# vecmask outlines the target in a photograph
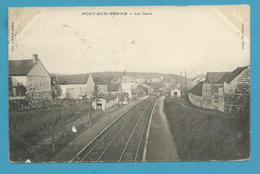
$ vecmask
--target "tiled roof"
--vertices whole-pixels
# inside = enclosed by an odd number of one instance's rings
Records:
[[[89,74],[79,74],[63,75],[59,74],[57,75],[53,74],[52,76],[52,80],[56,82],[58,84],[62,85],[79,84],[86,84],[89,77]],[[106,84],[103,80],[98,77],[94,77],[92,76],[93,79],[95,83],[95,85],[104,85]]]
[[[205,82],[208,83],[217,83],[229,72],[207,72]]]
[[[198,96],[202,96],[202,89],[204,81],[200,82],[191,89],[190,88],[189,93],[191,93]]]
[[[87,82],[88,76],[87,76],[84,74],[76,74],[74,75],[54,75],[53,78],[56,79],[57,83],[57,84],[62,85],[78,84],[86,84]]]
[[[220,82],[224,82],[224,81],[228,83],[230,82],[244,70],[249,66],[243,66],[245,67],[240,67],[236,68],[233,72],[228,73],[224,76],[222,78],[220,81]]]
[[[8,61],[9,65],[8,64],[9,68],[9,75],[12,76],[26,76],[32,68],[34,64],[34,61],[31,59],[25,59],[23,60],[10,60]]]

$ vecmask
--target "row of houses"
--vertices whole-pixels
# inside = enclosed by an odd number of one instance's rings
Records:
[[[204,81],[201,81],[190,90],[188,96],[191,103],[198,107],[209,109],[213,109],[218,110],[224,112],[249,111],[250,83],[250,66],[246,66],[242,67],[237,67],[234,71],[230,72],[208,72]]]
[[[54,96],[60,99],[87,99],[92,101],[92,107],[95,109],[104,110],[116,104],[127,104],[127,103],[131,96],[130,95],[122,86],[124,86],[124,83],[118,83],[106,82],[100,78],[93,76],[90,74],[76,74],[74,75],[53,75],[51,78]]]
[[[93,109],[99,109],[103,110],[116,104],[126,104],[128,100],[136,96],[145,95],[164,90],[165,86],[159,83],[163,78],[161,77],[157,78],[153,78],[148,82],[143,78],[131,78],[125,75],[108,80],[102,78],[91,74],[75,74],[71,75],[61,74],[50,74],[45,68],[37,54],[34,54],[32,59],[13,60],[9,60],[9,101],[13,102],[21,101],[23,104],[25,100],[29,99],[33,101],[60,99],[87,99],[91,101]]]
[[[129,96],[126,92],[128,91],[122,87],[126,86],[122,83],[106,83],[101,79],[97,77],[93,77],[91,74],[87,75],[86,74],[66,75],[53,75],[48,72],[39,58],[37,54],[34,54],[32,59],[13,60],[9,60],[9,100],[11,104],[19,104],[23,107],[28,106],[29,100],[34,102],[37,104],[38,101],[50,101],[54,99],[81,99],[85,98],[91,100],[93,108],[102,110],[115,104],[126,104]]]

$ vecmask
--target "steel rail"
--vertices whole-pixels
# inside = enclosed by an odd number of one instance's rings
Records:
[[[121,116],[120,116],[111,123],[106,127],[96,136],[95,135],[95,139],[94,137],[93,140],[82,148],[77,154],[73,156],[69,162],[72,162],[76,160],[80,155],[85,150],[97,139],[106,131],[111,127],[123,117],[127,114],[126,113],[132,109],[140,103],[144,101],[145,101],[146,98],[144,98],[144,99],[138,102],[126,110],[125,112],[121,113]]]
[[[150,130],[152,118],[155,107],[158,99],[158,97],[154,103],[153,108],[151,112],[149,121],[146,135],[144,149],[143,154],[142,161],[145,161],[147,152],[148,141]]]
[[[97,160],[99,161],[99,160],[106,151],[110,145],[114,142],[114,140],[117,136],[118,135],[119,135],[121,129],[125,128],[125,124],[126,126],[128,122],[127,121],[124,125],[124,127],[123,125],[113,138],[104,150],[100,155]],[[140,117],[141,119],[143,115],[146,110],[146,109],[151,102],[148,102],[146,106],[145,107],[144,111],[141,113],[139,118],[136,124],[135,125],[134,130],[135,128],[138,124],[139,120],[140,122]]]
[[[130,135],[126,144],[120,156],[119,161],[121,161],[124,154],[129,144],[129,143],[131,140],[134,134],[137,127],[144,116],[146,111],[148,107],[148,105],[149,105],[153,102],[151,102],[147,104],[145,108],[145,109],[140,117],[137,122],[133,130]]]

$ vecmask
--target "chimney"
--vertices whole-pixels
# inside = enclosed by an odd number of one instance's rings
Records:
[[[36,63],[38,60],[38,54],[32,54],[33,58],[33,62]]]

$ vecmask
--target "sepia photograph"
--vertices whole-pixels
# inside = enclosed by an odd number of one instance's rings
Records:
[[[9,150],[9,161],[13,163],[49,163],[128,162],[166,162],[189,161],[242,161],[250,159],[250,7],[246,5],[216,5],[214,6],[133,6],[73,7],[13,7],[8,10],[8,54]]]

